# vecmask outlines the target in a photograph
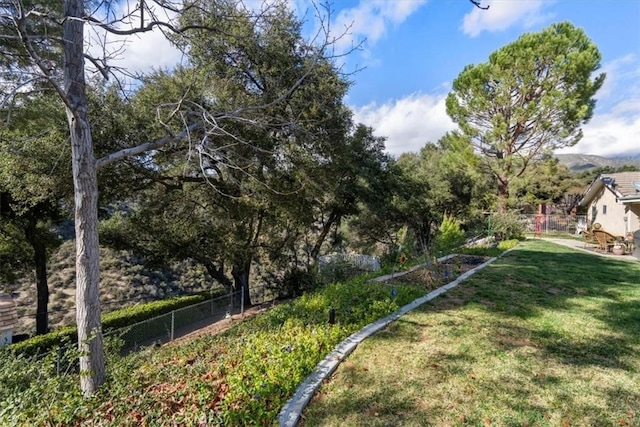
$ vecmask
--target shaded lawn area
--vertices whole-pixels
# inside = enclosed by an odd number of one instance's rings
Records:
[[[318,392],[304,414],[305,426],[327,425],[408,426],[444,425],[640,426],[640,264],[604,258],[541,241],[526,241],[454,289],[403,317],[359,346]]]

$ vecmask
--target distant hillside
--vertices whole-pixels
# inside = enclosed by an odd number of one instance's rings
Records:
[[[607,167],[618,168],[624,166],[635,166],[640,168],[640,155],[627,158],[608,158],[596,155],[574,154],[556,154],[555,157],[570,170],[574,172],[580,172],[601,167]]]
[[[104,313],[140,302],[163,298],[181,294],[208,290],[219,287],[200,265],[187,261],[172,264],[161,270],[151,269],[144,266],[139,258],[127,251],[117,251],[101,247],[101,281],[100,285],[102,309]],[[75,320],[75,249],[73,241],[66,241],[51,256],[49,262],[48,282],[50,291],[49,322],[52,328],[73,324]],[[19,325],[15,333],[33,333],[35,326],[35,311],[36,293],[33,274],[29,273],[11,285],[0,283],[0,291],[15,293],[18,307]]]

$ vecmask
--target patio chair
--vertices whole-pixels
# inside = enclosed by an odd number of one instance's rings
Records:
[[[604,252],[609,252],[612,247],[617,243],[621,244],[624,240],[624,236],[616,236],[612,234],[601,229],[591,231],[598,243],[598,250],[602,250]]]
[[[583,229],[582,234],[584,241],[584,246],[582,247],[587,248],[589,244],[590,245],[599,245],[599,244],[593,233],[593,231],[589,230],[584,230]]]

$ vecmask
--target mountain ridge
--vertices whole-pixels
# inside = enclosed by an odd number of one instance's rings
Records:
[[[595,155],[583,154],[554,154],[554,157],[558,159],[560,163],[565,165],[570,170],[574,172],[580,172],[601,167],[619,168],[625,166],[634,166],[640,169],[640,153],[635,155],[615,157],[607,157]]]

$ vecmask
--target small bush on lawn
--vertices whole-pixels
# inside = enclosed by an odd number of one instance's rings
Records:
[[[341,284],[333,284],[245,321],[222,334],[202,337],[186,343],[147,350],[124,357],[112,356],[108,365],[108,382],[93,399],[81,399],[77,390],[77,377],[62,384],[52,377],[51,369],[39,376],[33,362],[21,356],[21,362],[34,375],[9,383],[0,382],[0,386],[11,390],[0,390],[0,425],[18,420],[18,424],[47,425],[69,424],[86,425],[273,425],[279,411],[301,382],[338,343],[367,324],[398,309],[423,294],[416,289],[398,286],[396,296],[392,297],[388,286],[369,282],[360,278]],[[336,308],[336,324],[328,325],[328,313],[331,308]],[[22,399],[23,392],[40,398]],[[41,402],[55,402],[52,407]],[[1,367],[0,377],[6,373]]]
[[[513,248],[518,245],[520,241],[517,239],[512,239],[508,240],[504,240],[499,242],[498,245],[498,249],[505,251]]]
[[[524,239],[526,228],[523,222],[518,218],[518,214],[514,212],[506,212],[502,213],[493,213],[489,218],[491,229],[497,240],[507,240],[516,239],[520,240]]]

